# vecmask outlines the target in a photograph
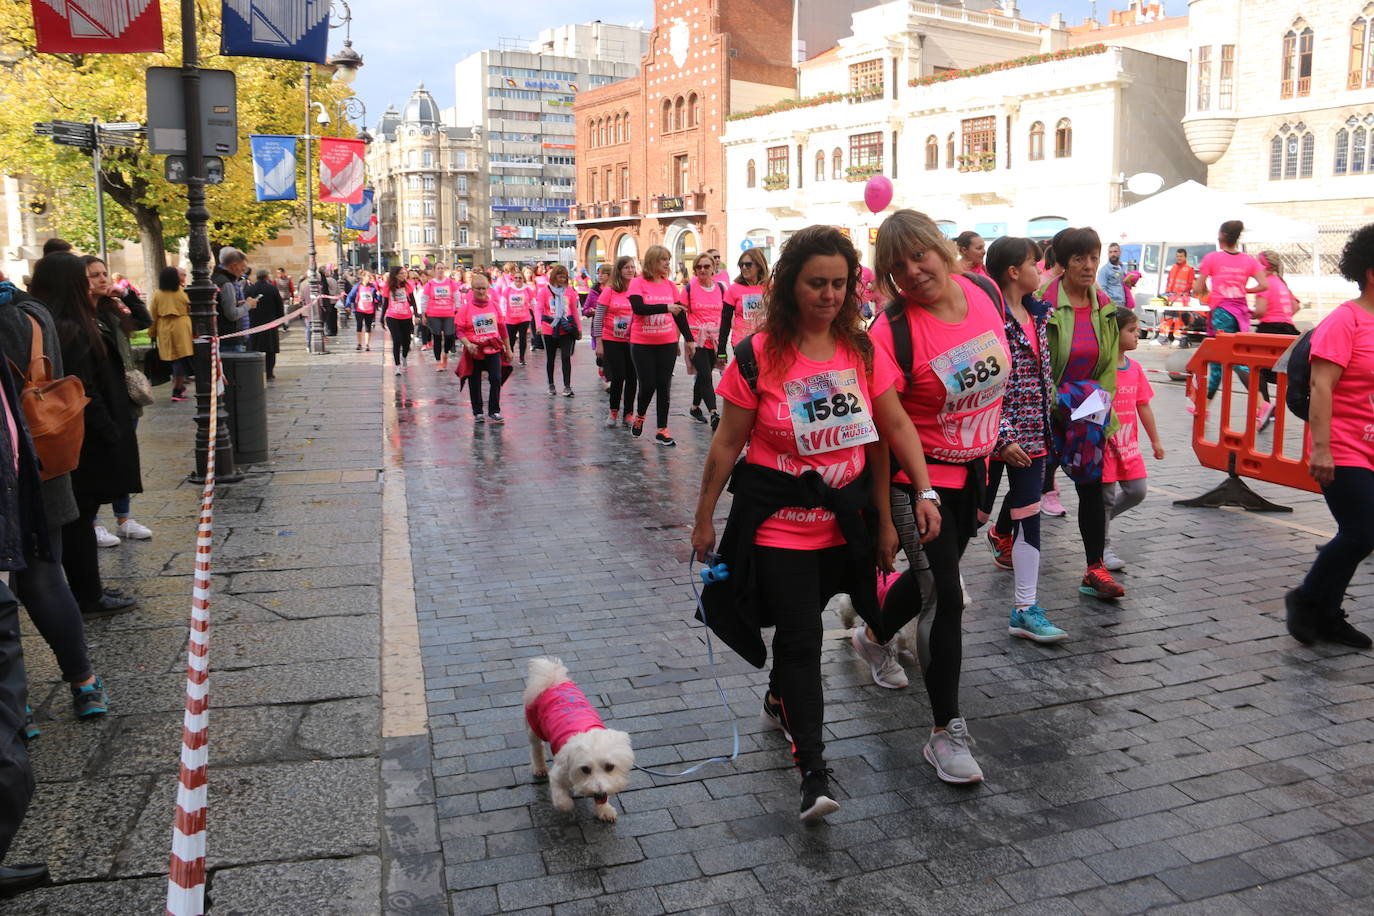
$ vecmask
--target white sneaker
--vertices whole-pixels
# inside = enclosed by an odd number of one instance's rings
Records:
[[[951,719],[944,731],[933,730],[923,752],[925,759],[936,769],[938,777],[945,782],[955,784],[968,784],[982,782],[983,773],[969,750],[971,740],[964,718]]]
[[[118,546],[121,542],[120,538],[112,534],[103,526],[99,525],[94,525],[97,547],[106,548]]]
[[[961,593],[964,609],[967,609],[971,604],[971,598],[967,589],[966,583],[961,572],[959,578],[960,581]]]
[[[399,364],[395,367],[394,374],[396,377],[402,375],[402,368]]]
[[[1110,571],[1118,571],[1124,569],[1127,565],[1125,561],[1119,557],[1111,547],[1107,547],[1104,551],[1103,558],[1103,565]]]
[[[619,419],[616,413],[609,411],[607,417],[603,425],[607,428],[615,428],[619,423]]]
[[[140,540],[145,539],[149,539],[153,536],[151,530],[145,526],[130,518],[118,524],[117,529],[118,535],[123,538],[136,539]]]
[[[877,644],[867,638],[864,624],[860,623],[851,632],[850,641],[856,652],[869,665],[872,678],[877,685],[889,689],[901,689],[907,687],[909,683],[906,673],[899,663],[897,642],[894,638],[886,645]]]

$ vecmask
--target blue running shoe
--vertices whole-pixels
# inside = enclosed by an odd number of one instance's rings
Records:
[[[83,718],[102,715],[108,713],[108,700],[102,679],[98,677],[92,684],[81,686],[72,685],[70,688],[74,710],[78,718]]]
[[[25,710],[25,723],[24,736],[27,741],[38,737],[41,733],[40,729],[35,725],[32,707],[26,703]]]
[[[1060,643],[1068,639],[1068,633],[1050,623],[1045,616],[1044,610],[1037,605],[1033,605],[1024,609],[1012,608],[1009,621],[1009,634],[1044,644]]]

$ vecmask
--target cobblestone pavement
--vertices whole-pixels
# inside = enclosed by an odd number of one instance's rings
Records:
[[[688,378],[675,379],[674,451],[601,426],[605,406],[584,345],[578,347],[574,399],[546,397],[542,367],[517,368],[503,397],[506,426],[473,426],[465,392],[420,359],[397,389],[396,445],[404,452],[414,573],[432,741],[406,764],[432,782],[438,832],[425,852],[442,854],[444,887],[451,913],[869,913],[1076,912],[1369,913],[1374,904],[1374,656],[1332,647],[1302,648],[1283,632],[1280,601],[1334,527],[1317,496],[1258,487],[1297,511],[1284,516],[1174,508],[1172,498],[1196,495],[1220,480],[1188,451],[1182,388],[1154,375],[1169,458],[1152,466],[1154,494],[1114,527],[1115,546],[1129,561],[1126,599],[1113,606],[1077,594],[1082,559],[1073,518],[1047,521],[1041,601],[1073,640],[1047,648],[1007,637],[1008,578],[976,542],[964,561],[972,603],[965,615],[964,707],[988,781],[973,790],[944,786],[920,756],[930,717],[922,688],[890,691],[874,686],[830,618],[824,657],[827,753],[843,808],[820,827],[796,821],[797,781],[782,737],[761,727],[755,714],[766,678],[726,652],[718,669],[742,734],[740,758],[677,781],[635,775],[615,826],[595,822],[585,800],[571,817],[555,811],[529,773],[520,701],[524,660],[540,653],[558,653],[612,725],[632,733],[640,764],[671,767],[729,751],[731,722],[711,687],[702,631],[693,625],[685,540],[709,432],[686,417]],[[1352,589],[1352,620],[1374,627],[1373,581],[1363,573]],[[391,912],[443,912],[405,895],[391,900]],[[1163,355],[1150,346],[1143,359],[1157,368]]]
[[[209,900],[215,913],[376,913],[382,889],[378,639],[382,423],[378,368],[346,354],[307,358],[299,330],[290,336],[270,392],[270,462],[249,467],[243,482],[222,486],[216,503],[210,663]],[[105,581],[141,598],[134,612],[86,623],[93,664],[106,681],[113,710],[98,720],[76,721],[51,652],[23,620],[31,702],[43,734],[29,745],[39,786],[8,861],[47,861],[56,885],[0,903],[1,914],[143,914],[163,912],[180,748],[195,531],[201,490],[184,479],[191,466],[194,405],[160,402],[148,408],[139,428],[145,493],[134,497],[133,515],[153,529],[154,538],[100,551]]]

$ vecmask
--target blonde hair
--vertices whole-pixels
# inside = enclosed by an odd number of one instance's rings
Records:
[[[671,255],[666,247],[659,245],[652,245],[647,250],[641,260],[641,272],[651,282],[669,278],[671,271]],[[654,268],[660,261],[666,263],[661,273]]]
[[[900,290],[892,275],[901,261],[918,251],[933,252],[939,255],[953,271],[957,262],[957,250],[928,215],[911,209],[901,209],[888,216],[879,227],[875,244],[875,261],[874,268],[877,282],[885,296],[897,297]]]
[[[1282,278],[1283,276],[1283,269],[1280,257],[1275,251],[1269,250],[1264,250],[1259,253],[1261,265],[1274,274]]]

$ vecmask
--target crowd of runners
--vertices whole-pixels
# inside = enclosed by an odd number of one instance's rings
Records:
[[[701,253],[674,279],[670,251],[660,246],[586,270],[542,265],[454,271],[393,268],[383,277],[365,273],[347,295],[360,350],[370,350],[376,315],[384,316],[395,373],[406,372],[412,353],[429,351],[438,371],[451,369],[468,385],[475,422],[501,423],[501,384],[532,350],[543,350],[548,396],[574,397],[571,369],[577,342],[589,337],[606,403],[604,425],[640,436],[651,419],[657,444],[671,448],[671,381],[679,363],[692,377],[691,417],[710,429],[711,439],[692,536],[693,554],[725,563],[733,574],[705,591],[711,622],[726,642],[760,666],[766,657],[760,629],[773,627],[773,661],[762,716],[789,738],[802,780],[802,819],[834,811],[822,741],[821,613],[837,594],[853,648],[882,688],[904,689],[903,650],[918,661],[934,719],[924,754],[942,780],[964,784],[982,781],[959,704],[964,593],[959,564],[970,539],[984,539],[998,567],[1011,572],[1008,634],[1046,645],[1070,639],[1039,604],[1040,518],[1067,514],[1057,498],[1062,477],[1075,489],[1084,567],[1078,591],[1105,601],[1126,596],[1114,574],[1131,561],[1112,547],[1110,525],[1147,495],[1146,455],[1163,458],[1147,374],[1132,356],[1143,330],[1131,293],[1135,278],[1091,228],[1065,228],[1047,244],[1009,236],[988,243],[972,232],[951,240],[924,214],[905,209],[889,216],[878,230],[871,269],[841,231],[817,225],[792,235],[773,266],[759,249],[747,249],[729,270],[716,250]],[[1341,265],[1362,295],[1340,307],[1312,340],[1312,465],[1340,528],[1303,584],[1288,595],[1288,628],[1296,638],[1369,648],[1370,639],[1347,622],[1340,604],[1353,572],[1374,546],[1374,447],[1363,432],[1374,389],[1374,338],[1357,333],[1374,320],[1373,227],[1353,236]],[[1284,283],[1277,255],[1240,251],[1241,224],[1228,221],[1218,232],[1218,249],[1193,269],[1183,253],[1170,276],[1171,296],[1200,295],[1212,308],[1206,332],[1250,330],[1292,335],[1298,303]],[[733,495],[728,524],[718,542],[712,516],[727,483]],[[1258,426],[1267,426],[1274,413],[1267,377],[1261,380]],[[1209,398],[1221,384],[1218,366],[1207,381]]]

